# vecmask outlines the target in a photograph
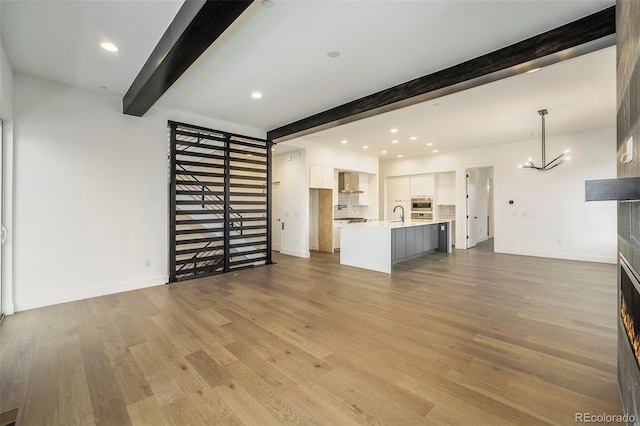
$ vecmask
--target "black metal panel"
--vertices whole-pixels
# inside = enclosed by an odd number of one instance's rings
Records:
[[[169,282],[176,282],[176,267],[175,263],[176,251],[176,214],[176,199],[175,195],[176,189],[176,160],[175,152],[176,126],[170,126],[169,157],[169,195],[171,193],[169,207],[170,226],[169,233]]]
[[[269,231],[270,215],[269,192],[271,153],[272,144],[268,141],[169,121],[170,133],[170,163],[173,167],[170,171],[171,227],[170,277],[172,282],[271,263]]]
[[[633,201],[640,200],[640,177],[632,178],[605,179],[601,180],[591,180],[585,181],[585,195],[586,201]]]

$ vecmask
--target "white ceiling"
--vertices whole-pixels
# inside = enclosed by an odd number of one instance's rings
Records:
[[[181,6],[183,1],[92,1],[82,0],[68,1],[46,0],[36,1],[14,0],[0,0],[1,16],[0,26],[3,43],[15,72],[43,78],[74,87],[104,92],[120,97],[124,95]],[[109,41],[121,49],[115,53],[110,53],[100,48],[100,43]]]
[[[579,1],[480,1],[291,1],[273,0],[273,8],[263,8],[257,0],[158,101],[159,105],[268,130],[417,77],[428,74],[516,42],[613,5],[615,0]],[[348,149],[360,149],[366,143],[373,155],[391,145],[390,127],[399,127],[398,146],[388,150],[390,156],[400,152],[406,156],[424,154],[425,142],[434,142],[442,152],[472,144],[491,144],[520,139],[539,129],[538,108],[548,108],[547,132],[565,132],[615,125],[615,54],[612,49],[548,67],[536,73],[520,76],[308,136],[317,141],[334,145],[342,139],[349,139]],[[16,71],[74,86],[108,93],[122,97],[180,7],[182,1],[24,1],[0,0],[3,44]],[[120,47],[118,54],[109,54],[98,47],[100,42],[108,39]],[[418,136],[416,148],[410,149],[406,136]],[[251,92],[258,90],[265,94],[261,100],[251,99]],[[340,57],[330,59],[326,52],[340,50]]]

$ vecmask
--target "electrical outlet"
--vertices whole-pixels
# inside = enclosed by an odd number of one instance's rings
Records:
[[[149,259],[148,258],[145,262],[145,267],[150,267],[151,265],[151,260]]]

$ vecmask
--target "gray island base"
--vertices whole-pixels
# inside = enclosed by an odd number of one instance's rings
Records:
[[[395,263],[435,251],[451,253],[451,245],[450,220],[435,220],[426,222],[405,222],[383,221],[348,224],[343,225],[341,229],[340,242],[341,246],[340,255],[340,263],[346,265],[387,273],[391,273]]]

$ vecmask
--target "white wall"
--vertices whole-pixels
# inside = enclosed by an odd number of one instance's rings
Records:
[[[408,159],[383,161],[380,165],[380,177],[439,172],[455,170],[457,202],[456,215],[456,247],[462,247],[466,231],[464,216],[465,206],[465,168],[494,166],[494,247],[497,252],[612,263],[616,262],[617,239],[616,234],[616,202],[585,202],[584,180],[612,178],[616,177],[615,128],[552,137],[547,137],[547,151],[550,157],[568,147],[572,149],[571,159],[555,169],[546,172],[518,169],[516,164],[521,164],[530,156],[535,158],[539,157],[540,141],[535,139],[503,145]],[[507,203],[513,199],[513,206]]]
[[[168,119],[264,138],[264,132],[226,122],[219,122],[183,113],[153,108],[142,118],[122,115],[121,99],[65,86],[16,73],[14,94],[15,186],[14,296],[16,310],[21,310],[159,284],[167,283],[168,257],[167,125]],[[148,259],[151,267],[144,267]]]
[[[273,179],[281,178],[283,183],[282,195],[283,205],[283,214],[288,213],[289,217],[283,217],[284,222],[288,220],[291,226],[285,225],[285,231],[283,235],[283,242],[287,240],[287,246],[283,245],[281,253],[305,258],[310,256],[309,250],[310,224],[309,166],[314,165],[344,170],[349,170],[372,174],[376,175],[371,192],[370,205],[374,206],[373,212],[378,204],[378,160],[376,156],[363,154],[302,139],[296,139],[282,144],[282,146],[296,147],[296,151],[275,155],[273,163]],[[291,155],[292,161],[287,161]]]
[[[7,230],[6,240],[2,247],[2,302],[2,312],[9,314],[14,313],[13,294],[13,179],[13,85],[14,73],[8,58],[1,37],[0,40],[0,116],[4,121],[3,129],[4,145],[2,170],[3,186],[3,223]]]

